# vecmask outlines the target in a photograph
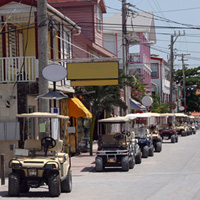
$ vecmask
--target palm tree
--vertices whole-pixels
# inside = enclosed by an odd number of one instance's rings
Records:
[[[111,112],[113,111],[114,107],[119,107],[124,110],[128,109],[124,101],[122,101],[120,93],[120,89],[121,89],[125,86],[129,86],[133,88],[136,83],[136,79],[131,75],[124,75],[123,70],[119,70],[119,85],[99,86],[98,86],[76,87],[76,93],[78,93],[86,99],[91,102],[90,103],[92,108],[92,119],[90,131],[90,154],[91,156],[93,152],[92,148],[93,144],[93,136],[96,118],[104,111],[106,112],[106,117],[109,117]]]

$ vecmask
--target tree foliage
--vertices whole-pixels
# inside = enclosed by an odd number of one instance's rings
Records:
[[[160,100],[160,96],[157,92],[156,94],[152,94],[153,102],[151,107],[150,108],[151,112],[162,113],[168,113],[170,110],[171,106],[175,106],[173,105],[172,105],[169,103],[162,103]]]
[[[196,95],[196,89],[200,89],[200,66],[196,68],[189,68],[185,67],[185,81],[186,95],[186,99],[187,111],[191,111],[189,112],[195,111],[199,112],[200,110],[200,95]],[[174,73],[174,77],[176,82],[181,84],[182,88],[183,86],[183,71],[181,70],[176,70]],[[183,106],[183,103],[182,104]]]

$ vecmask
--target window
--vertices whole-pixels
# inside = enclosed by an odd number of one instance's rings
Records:
[[[102,21],[101,23],[102,19],[102,15],[101,10],[98,6],[97,9],[97,30],[101,31],[102,27],[101,29]]]
[[[158,74],[158,63],[152,63],[151,66],[151,71],[152,69],[151,76],[153,78],[158,78],[159,77]]]

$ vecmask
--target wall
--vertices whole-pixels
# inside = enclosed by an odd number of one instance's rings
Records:
[[[14,84],[0,84],[0,120],[2,121],[6,121],[15,120],[15,117],[17,113],[17,89],[16,85],[14,88]],[[9,104],[10,102],[10,106],[9,108]]]
[[[15,117],[17,113],[17,99],[10,98],[10,96],[17,97],[17,87],[14,87],[14,84],[0,84],[0,96],[3,98],[0,98],[0,121],[13,121],[16,119]],[[0,141],[0,153],[1,153],[5,154],[5,163],[6,175],[8,174],[10,170],[9,171],[8,164],[9,160],[13,157],[13,152],[11,148],[10,150],[10,145],[11,145],[15,142],[13,141]],[[10,108],[7,108],[6,105],[9,105],[5,102],[8,101],[10,102]]]
[[[93,14],[93,6],[87,6],[77,7],[79,6],[73,7],[64,7],[63,5],[61,12],[62,12],[66,13],[67,17],[68,17],[75,22],[80,26],[82,27],[81,31],[81,35],[82,34],[88,38],[89,40],[94,41],[94,28],[93,23],[94,25]],[[58,10],[60,9],[58,8],[57,8]]]

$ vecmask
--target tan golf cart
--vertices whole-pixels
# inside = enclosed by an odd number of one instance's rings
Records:
[[[16,119],[23,118],[23,122],[20,123],[23,125],[21,137],[26,139],[25,140],[22,148],[18,149],[14,149],[14,158],[9,161],[9,167],[13,170],[9,175],[8,192],[9,196],[18,196],[22,193],[28,193],[30,188],[36,188],[46,184],[48,185],[49,191],[50,196],[55,197],[59,196],[61,192],[71,192],[72,188],[72,176],[68,154],[63,152],[63,139],[65,138],[66,128],[67,122],[69,118],[68,116],[59,115],[50,113],[44,113],[36,112],[38,113],[24,114],[18,114]],[[40,140],[42,134],[44,137]]]

